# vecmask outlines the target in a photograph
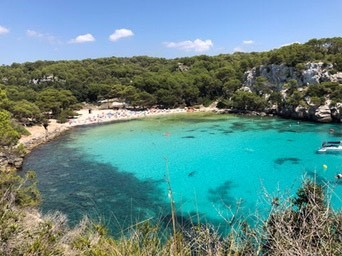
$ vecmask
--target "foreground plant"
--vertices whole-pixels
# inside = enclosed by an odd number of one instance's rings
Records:
[[[212,225],[203,223],[191,223],[185,226],[163,226],[150,220],[137,223],[119,237],[111,237],[105,226],[98,223],[94,223],[86,217],[75,227],[69,228],[66,216],[60,213],[41,215],[35,207],[40,199],[36,184],[35,174],[31,173],[22,178],[12,172],[0,174],[0,255],[125,255],[129,256],[154,255],[194,256],[201,255],[315,255],[342,255],[342,213],[331,210],[325,195],[325,188],[307,179],[298,191],[295,198],[275,201],[268,219],[261,224],[251,227],[243,220],[225,236],[221,235]]]
[[[265,238],[263,246],[264,255],[342,255],[342,216],[341,212],[335,212],[329,206],[324,193],[324,187],[310,180],[305,180],[302,187],[298,190],[297,195],[293,200],[289,201],[285,204],[274,208],[264,227],[264,234]]]

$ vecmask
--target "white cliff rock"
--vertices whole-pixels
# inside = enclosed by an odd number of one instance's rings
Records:
[[[331,81],[333,82],[337,82],[342,83],[342,72],[339,72],[331,76],[330,77]]]
[[[298,73],[295,69],[294,67],[290,67],[283,64],[278,65],[276,64],[272,64],[270,65],[264,65],[257,67],[255,67],[245,73],[245,85],[250,87],[255,84],[256,80],[257,77],[260,76],[265,77],[271,84],[280,89],[279,87],[280,87],[285,83],[292,79],[298,80],[299,78]]]
[[[330,109],[328,105],[324,105],[319,107],[318,107],[315,112],[315,117],[316,121],[321,122],[331,122],[332,120],[331,110]]]
[[[239,91],[250,92],[251,93],[252,92],[251,88],[247,86],[244,86],[240,88]]]
[[[342,72],[340,72],[333,74],[331,72],[333,68],[333,64],[326,64],[322,62],[316,63],[307,63],[302,71],[298,70],[294,67],[290,67],[284,64],[277,65],[277,64],[266,65],[262,65],[258,67],[255,67],[245,73],[245,86],[250,87],[254,85],[258,76],[266,77],[267,81],[278,89],[282,89],[282,85],[289,82],[291,80],[296,80],[298,85],[298,86],[315,84],[323,82],[342,82]]]
[[[302,73],[302,80],[303,84],[307,85],[316,84],[323,82],[332,81],[331,77],[333,76],[328,72],[333,68],[333,65],[327,65],[322,62],[318,62],[320,63],[308,63],[305,65],[305,69]]]

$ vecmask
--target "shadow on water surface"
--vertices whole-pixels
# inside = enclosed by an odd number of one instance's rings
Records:
[[[275,160],[274,161],[275,164],[281,165],[287,163],[295,164],[299,164],[301,160],[299,158],[291,157],[286,157],[282,158],[278,158]]]
[[[231,123],[231,128],[232,130],[247,131],[249,130],[248,125],[244,122],[235,122]]]
[[[190,177],[194,177],[197,173],[197,171],[192,171],[190,172],[189,172],[187,176]]]
[[[31,153],[26,159],[22,170],[35,170],[39,181],[39,188],[43,196],[43,200],[41,208],[43,212],[52,211],[60,211],[68,215],[70,225],[76,225],[85,214],[95,220],[102,220],[110,229],[114,233],[118,232],[127,227],[140,220],[145,220],[149,218],[155,218],[168,213],[169,206],[167,202],[163,197],[164,193],[162,186],[163,181],[150,179],[146,180],[140,180],[130,173],[121,171],[109,164],[92,161],[91,156],[83,155],[75,149],[69,149],[56,143],[48,148],[43,146]],[[51,153],[54,156],[45,161],[36,161],[41,156],[43,157]],[[58,165],[63,167],[56,168]]]
[[[215,204],[220,204],[224,206],[234,206],[235,202],[235,200],[234,198],[230,196],[230,190],[235,187],[236,187],[233,183],[232,181],[228,180],[224,182],[224,183],[217,187],[213,189],[209,189],[208,192],[208,197],[209,201]]]
[[[244,131],[260,131],[271,130],[275,129],[275,126],[270,122],[267,121],[269,120],[260,120],[256,119],[256,120],[249,121],[242,119],[243,120],[239,122],[235,122],[231,123],[231,129],[235,130]]]
[[[230,134],[235,132],[231,130],[230,130],[223,130],[222,133],[225,134]]]
[[[184,136],[180,138],[187,139],[194,139],[195,137],[196,136],[188,135],[190,136]]]

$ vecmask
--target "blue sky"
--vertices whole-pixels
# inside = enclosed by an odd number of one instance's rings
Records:
[[[96,0],[0,0],[0,64],[41,60],[66,60],[117,56],[126,57],[145,55],[156,57],[171,58],[204,54],[215,55],[237,51],[263,51],[281,47],[283,45],[295,42],[303,43],[313,38],[342,37],[342,0],[196,0]]]

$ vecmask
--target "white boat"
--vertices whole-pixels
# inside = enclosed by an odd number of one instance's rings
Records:
[[[337,152],[342,152],[342,141],[331,141],[327,142],[323,142],[322,146],[321,147],[317,152],[320,153],[327,153],[332,152],[330,153]]]

